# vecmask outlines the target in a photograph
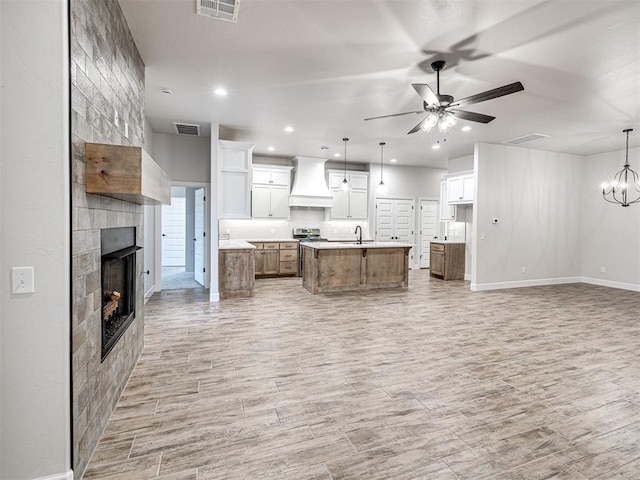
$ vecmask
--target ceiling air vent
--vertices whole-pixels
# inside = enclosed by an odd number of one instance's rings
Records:
[[[547,138],[548,135],[536,133],[529,134],[518,137],[502,142],[503,144],[518,145],[527,142],[543,138]]]
[[[196,0],[196,8],[199,15],[211,17],[230,22],[235,23],[237,22],[240,0]]]
[[[174,122],[173,124],[177,134],[181,135],[200,136],[200,125],[195,124],[191,124],[179,123]]]

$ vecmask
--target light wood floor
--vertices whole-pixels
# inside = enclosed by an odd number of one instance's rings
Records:
[[[409,289],[314,296],[302,288],[300,278],[257,280],[255,297],[210,304],[207,291],[172,291],[153,296],[147,305],[145,349],[86,472],[85,479],[162,479],[183,480],[238,479],[475,479],[516,480],[640,479],[640,294],[583,284],[470,293],[466,282],[445,282],[429,278],[427,271],[412,271]]]

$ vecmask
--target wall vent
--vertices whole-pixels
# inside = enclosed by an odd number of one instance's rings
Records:
[[[173,124],[177,134],[181,135],[200,136],[200,125],[194,124],[190,124],[180,123],[174,122]]]
[[[237,22],[240,0],[196,0],[196,6],[197,14],[214,18],[229,22],[235,23]]]
[[[505,144],[518,145],[527,142],[543,138],[547,138],[548,135],[537,133],[532,133],[501,142]]]

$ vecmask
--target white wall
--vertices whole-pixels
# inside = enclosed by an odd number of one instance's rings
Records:
[[[625,156],[624,150],[585,157],[583,163],[584,169],[580,191],[581,213],[580,245],[581,259],[581,276],[588,282],[640,291],[640,203],[626,207],[608,203],[603,199],[600,186],[604,181],[608,180],[623,167]],[[640,148],[629,149],[629,161],[633,170],[640,171]],[[601,267],[605,267],[605,273],[600,272]]]
[[[0,4],[1,123],[0,136],[0,239],[0,319],[0,478],[18,480],[50,476],[70,478],[70,284],[70,239],[69,78],[67,1],[3,0]],[[15,266],[33,266],[35,273],[35,294],[15,295],[10,293],[10,269]]]
[[[581,177],[583,157],[500,145],[477,144],[475,154],[475,195],[473,226],[474,230],[472,280],[471,289],[483,289],[530,285],[579,279],[581,273],[580,232],[580,196],[577,192]],[[491,224],[491,218],[498,218],[498,224]]]
[[[154,160],[168,173],[172,181],[209,183],[211,173],[210,166],[211,162],[210,139],[205,137],[196,137],[154,133],[152,145]]]

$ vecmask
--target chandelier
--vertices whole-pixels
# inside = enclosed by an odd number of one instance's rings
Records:
[[[626,134],[626,150],[625,163],[622,170],[617,173],[610,182],[601,184],[603,197],[608,202],[618,204],[627,207],[632,204],[640,202],[640,178],[637,172],[630,168],[628,157],[629,153],[629,133],[634,129],[626,129],[622,131]]]

